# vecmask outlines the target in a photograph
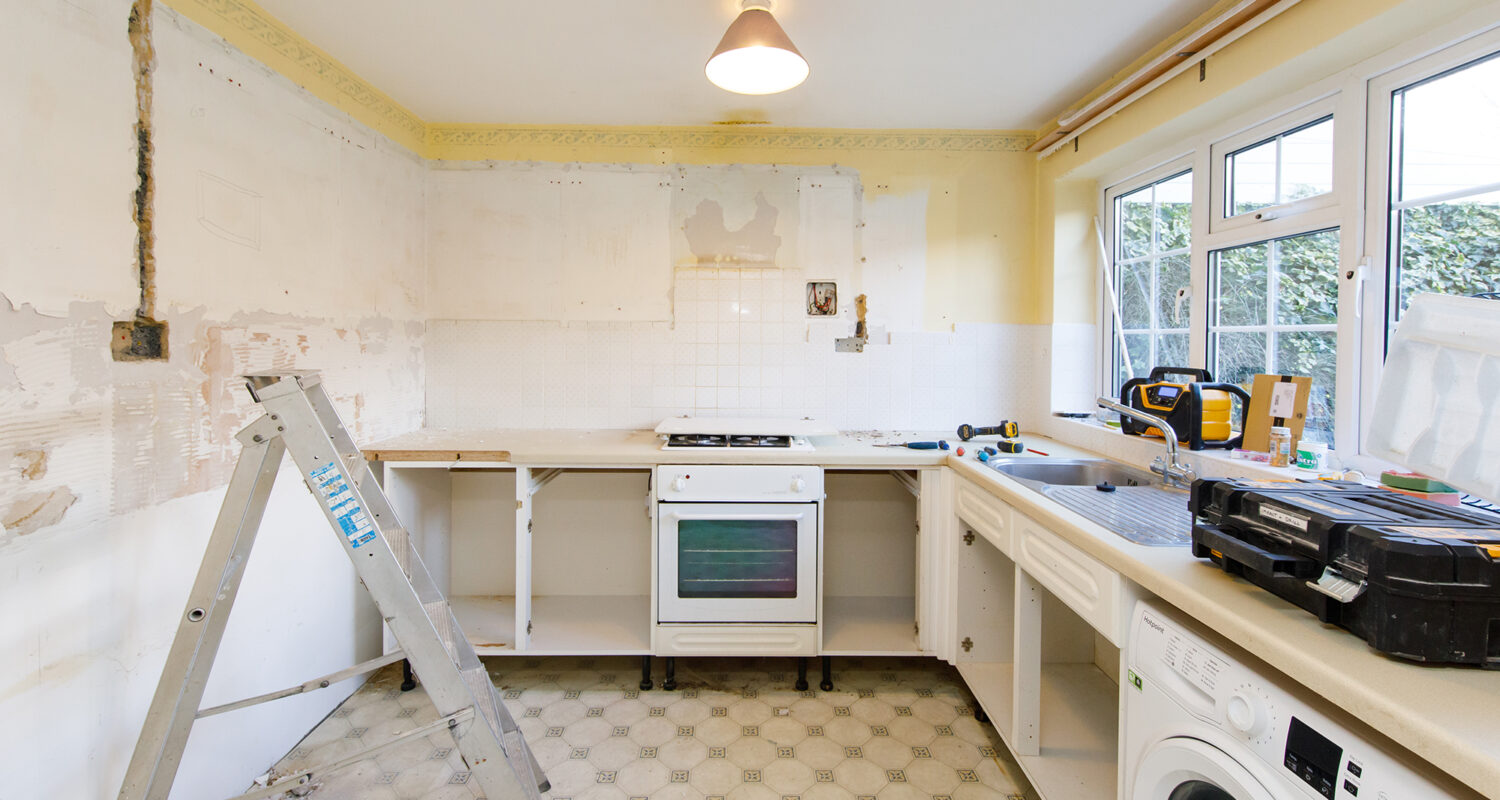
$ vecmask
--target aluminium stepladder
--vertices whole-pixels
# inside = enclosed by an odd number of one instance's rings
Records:
[[[265,413],[238,434],[242,450],[119,794],[120,800],[167,800],[192,726],[199,718],[324,687],[406,657],[441,715],[437,721],[410,730],[377,750],[447,727],[476,782],[490,800],[534,800],[548,789],[546,779],[488,675],[414,549],[369,466],[338,417],[315,372],[245,376],[248,390]],[[294,687],[207,709],[199,709],[205,687],[284,452],[289,453],[402,650]],[[335,763],[292,773],[239,797],[244,800],[277,796],[370,754],[368,750]]]

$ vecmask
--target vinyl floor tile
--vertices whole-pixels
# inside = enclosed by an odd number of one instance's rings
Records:
[[[806,690],[792,689],[794,663],[789,659],[678,659],[676,690],[639,691],[639,661],[634,658],[497,658],[484,659],[490,674],[551,782],[551,800],[697,799],[852,800],[861,797],[922,800],[960,796],[1009,800],[1035,797],[992,727],[974,718],[974,702],[954,670],[933,659],[835,658],[834,691]],[[317,775],[309,790],[296,796],[320,800],[471,800],[484,797],[447,732],[440,731],[386,749],[336,771]],[[273,767],[276,774],[332,762],[384,742],[439,716],[421,688],[401,693],[399,664],[380,670]]]

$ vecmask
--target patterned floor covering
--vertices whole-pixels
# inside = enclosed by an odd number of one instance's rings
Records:
[[[656,659],[654,689],[640,691],[639,658],[501,658],[484,659],[496,684],[550,780],[553,800],[630,800],[634,798],[724,798],[728,800],[968,800],[976,798],[1015,800],[1035,797],[991,725],[976,720],[974,700],[953,668],[932,658],[835,658],[833,691],[820,691],[817,661],[812,661],[809,691],[795,691],[793,659],[678,659],[675,691],[662,690],[663,659]],[[323,800],[466,800],[483,796],[445,730],[385,750],[320,779],[300,795]],[[438,717],[422,688],[402,693],[399,664],[379,671],[275,766],[277,773],[339,760]]]

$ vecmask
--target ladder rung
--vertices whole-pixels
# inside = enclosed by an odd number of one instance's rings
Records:
[[[404,573],[410,581],[411,576],[412,550],[409,540],[409,534],[405,528],[397,526],[382,530],[389,546],[396,557]]]
[[[486,721],[497,734],[502,733],[502,726],[492,682],[485,667],[482,665],[462,671],[461,677],[475,699],[475,709],[478,715]]]

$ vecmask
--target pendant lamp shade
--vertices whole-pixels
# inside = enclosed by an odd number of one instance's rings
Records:
[[[751,95],[766,95],[788,90],[802,83],[809,74],[808,64],[769,11],[770,3],[765,0],[744,0],[741,13],[730,26],[705,67],[706,76],[715,85],[732,92]]]

